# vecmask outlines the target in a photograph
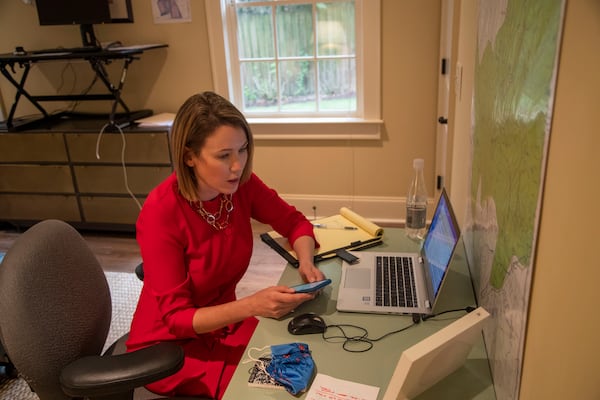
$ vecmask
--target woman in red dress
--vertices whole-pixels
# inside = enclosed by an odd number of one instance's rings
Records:
[[[234,289],[248,268],[253,246],[251,218],[270,225],[290,242],[299,260],[299,274],[306,283],[324,279],[323,273],[312,263],[315,244],[312,224],[298,211],[279,197],[276,191],[268,187],[252,172],[253,140],[251,130],[241,112],[227,100],[211,91],[191,96],[178,111],[171,132],[171,149],[175,172],[160,184],[148,195],[137,221],[137,237],[144,265],[144,283],[133,319],[127,346],[130,351],[163,341],[174,341],[184,348],[185,360],[183,368],[173,375],[147,386],[149,390],[162,395],[182,395],[221,398],[257,324],[256,316],[278,318],[290,312],[302,303],[313,298],[315,294],[300,294],[285,286],[269,287],[237,300]]]

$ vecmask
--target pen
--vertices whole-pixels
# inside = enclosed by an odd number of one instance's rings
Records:
[[[335,227],[330,227],[325,224],[316,223],[312,225],[314,226],[314,227],[322,229],[334,229],[353,230],[357,230],[358,228],[351,226]]]

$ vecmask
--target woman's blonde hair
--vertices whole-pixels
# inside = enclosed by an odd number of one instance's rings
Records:
[[[207,91],[192,96],[186,100],[177,112],[170,134],[171,152],[180,192],[187,201],[198,201],[198,190],[196,178],[193,169],[185,164],[186,154],[189,148],[197,155],[204,145],[207,137],[213,134],[218,127],[225,125],[242,128],[245,132],[248,145],[248,159],[241,176],[242,183],[248,180],[252,172],[252,161],[254,149],[253,139],[251,130],[243,114],[229,101],[216,93]]]

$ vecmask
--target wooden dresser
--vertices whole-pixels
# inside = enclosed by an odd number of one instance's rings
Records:
[[[53,218],[64,220],[80,228],[133,231],[139,211],[138,201],[141,205],[149,191],[169,175],[172,171],[167,128],[124,128],[122,133],[115,128],[100,134],[104,121],[87,120],[64,121],[19,132],[0,132],[0,222],[26,226],[44,219]],[[131,190],[137,202],[129,195]]]

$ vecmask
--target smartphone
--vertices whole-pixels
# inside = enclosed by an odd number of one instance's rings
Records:
[[[295,290],[296,293],[310,293],[318,290],[330,284],[331,283],[331,279],[327,279],[319,281],[293,286],[291,288]]]

